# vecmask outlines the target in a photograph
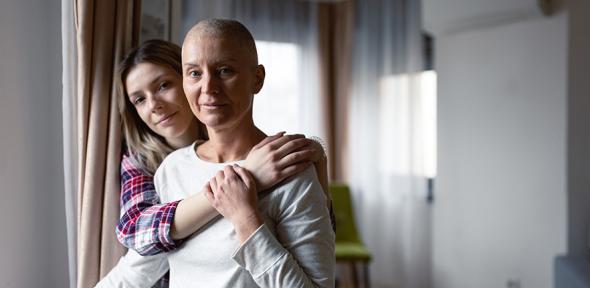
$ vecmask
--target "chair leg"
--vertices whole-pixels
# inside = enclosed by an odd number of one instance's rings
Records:
[[[354,261],[352,261],[351,260],[350,265],[352,277],[352,282],[355,288],[358,288],[359,286],[358,277],[356,269],[356,266]]]
[[[364,287],[366,288],[370,288],[370,276],[368,268],[368,264],[367,262],[363,262],[363,266],[364,282]]]

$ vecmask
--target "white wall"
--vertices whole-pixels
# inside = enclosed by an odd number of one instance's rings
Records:
[[[506,287],[509,279],[519,280],[522,288],[536,288],[553,287],[553,257],[566,251],[567,219],[567,123],[568,15],[563,12],[550,18],[535,17],[485,28],[479,27],[452,34],[436,35],[435,63],[439,84],[439,162],[433,218],[433,281],[435,287],[466,288]]]
[[[2,224],[0,267],[0,287],[68,287],[64,202],[61,117],[61,60],[60,27],[60,1],[32,0],[2,0],[0,4],[0,136],[0,182],[2,186],[2,200],[0,204],[0,217]]]

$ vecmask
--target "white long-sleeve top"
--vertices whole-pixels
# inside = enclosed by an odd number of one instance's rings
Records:
[[[167,260],[170,268],[170,288],[199,286],[214,287],[334,287],[334,267],[335,263],[334,248],[334,236],[326,203],[326,198],[318,181],[313,166],[268,192],[259,199],[259,209],[265,223],[240,246],[232,223],[221,217],[204,227],[197,233],[186,241],[180,249],[152,258],[140,265],[142,271],[149,271],[154,275],[162,275],[168,267],[161,263]],[[204,161],[197,157],[194,144],[171,153],[161,164],[154,177],[156,188],[163,203],[186,198],[196,193],[223,167],[234,163],[213,163]],[[133,273],[118,272],[115,278],[132,276]],[[146,282],[145,286],[141,284],[136,287],[149,287],[153,282]]]
[[[169,269],[168,262],[165,254],[159,254],[151,256],[143,256],[130,249],[119,261],[115,266],[94,288],[139,288],[152,287]]]

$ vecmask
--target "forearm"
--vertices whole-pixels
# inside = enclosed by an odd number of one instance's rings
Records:
[[[271,231],[267,225],[263,225],[246,240],[235,253],[233,259],[242,267],[251,273],[252,277],[260,287],[276,287],[279,282],[281,287],[334,287],[334,237],[326,207],[326,198],[320,190],[319,182],[315,178],[312,167],[301,175],[280,187],[281,191],[273,191],[272,193],[285,198],[272,200],[283,204],[276,208],[279,212],[272,227],[277,235]]]
[[[245,217],[240,223],[234,224],[234,228],[241,245],[245,242],[257,231],[264,222],[259,215],[255,215],[250,217]]]
[[[314,245],[321,249],[309,249],[309,245],[301,250],[307,250],[300,254],[296,251],[291,251],[283,246],[288,243],[280,243],[266,225],[261,225],[242,245],[236,252],[233,257],[234,261],[250,273],[252,277],[259,287],[276,287],[276,283],[280,283],[280,287],[334,287],[334,280],[333,276],[334,268],[334,254],[333,239],[326,239],[322,242],[317,240],[317,236],[311,236],[316,238]]]
[[[178,202],[162,204],[156,202],[154,198],[150,200],[143,198],[140,202],[137,197],[125,203],[122,216],[116,229],[117,239],[125,246],[136,251],[142,255],[153,255],[173,250],[177,248],[177,243],[169,236],[173,218]]]
[[[199,193],[189,198],[187,198],[179,202],[174,217],[170,232],[172,239],[177,240],[186,238],[195,232],[217,216],[218,212],[210,205],[203,193]]]

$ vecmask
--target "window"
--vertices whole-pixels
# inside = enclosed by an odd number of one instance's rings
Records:
[[[254,105],[253,116],[255,125],[270,135],[280,131],[286,131],[289,133],[302,132],[302,128],[299,121],[300,109],[300,96],[303,92],[299,88],[300,81],[299,76],[301,73],[299,65],[300,61],[300,51],[297,45],[290,43],[262,41],[256,41],[259,57],[259,62],[265,66],[266,72],[266,77],[264,85],[260,93],[254,96]]]
[[[383,161],[381,169],[384,173],[399,175],[421,175],[427,178],[436,178],[436,137],[436,73],[432,71],[425,71],[420,73],[395,75],[382,78],[380,85],[379,115],[380,155],[389,161]]]

